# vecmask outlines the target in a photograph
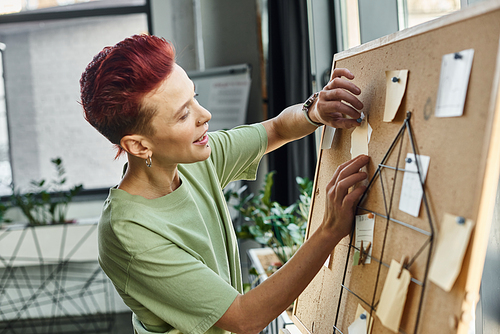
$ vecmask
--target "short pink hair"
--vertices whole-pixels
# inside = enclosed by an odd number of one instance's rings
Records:
[[[111,47],[106,47],[93,58],[82,74],[80,82],[81,103],[83,107],[85,119],[111,142],[116,145],[118,151],[116,157],[120,156],[124,151],[120,146],[120,141],[126,134],[150,134],[154,131],[151,125],[151,121],[156,112],[155,109],[146,107],[142,102],[145,95],[159,87],[162,81],[168,77],[172,71],[175,63],[175,52],[172,44],[161,38],[145,34],[131,36]]]

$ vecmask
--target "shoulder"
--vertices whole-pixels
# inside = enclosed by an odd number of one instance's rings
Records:
[[[249,144],[253,142],[257,142],[256,143],[265,141],[267,144],[267,133],[264,127],[261,123],[250,125],[244,125],[234,128],[230,130],[222,130],[211,132],[209,134],[210,142],[213,146],[213,144],[217,144],[222,146],[226,146],[231,144],[237,142],[241,144]]]
[[[158,236],[158,232],[151,228],[154,217],[159,215],[158,210],[154,202],[150,205],[141,202],[146,202],[147,200],[139,196],[132,195],[120,190],[111,193],[107,200],[105,201],[99,224],[99,240],[100,248],[107,249],[113,244],[116,252],[120,250],[127,253],[132,257],[147,250],[155,247],[161,240]]]

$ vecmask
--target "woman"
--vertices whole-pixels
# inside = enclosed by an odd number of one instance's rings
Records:
[[[367,177],[360,170],[368,161],[368,157],[362,156],[339,167],[327,188],[328,199],[323,223],[287,264],[258,287],[243,296],[237,243],[222,190],[231,180],[254,179],[258,164],[263,155],[289,142],[311,134],[321,123],[344,128],[357,126],[358,110],[364,105],[355,97],[361,90],[349,81],[354,76],[346,69],[335,69],[331,82],[303,108],[299,105],[288,107],[277,117],[258,124],[239,127],[233,130],[207,133],[211,114],[196,102],[195,86],[182,68],[175,64],[173,46],[161,38],[139,34],[101,51],[87,67],[81,78],[81,98],[86,120],[118,147],[118,154],[126,154],[128,161],[121,183],[112,189],[105,203],[99,225],[99,263],[125,302],[133,310],[133,324],[136,333],[257,333],[289,306],[312,279],[338,242],[350,232],[355,204],[364,190],[361,186],[348,193],[348,189]]]

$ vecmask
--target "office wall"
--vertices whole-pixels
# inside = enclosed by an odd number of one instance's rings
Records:
[[[14,183],[18,188],[29,189],[30,181],[53,177],[55,171],[50,159],[61,157],[66,168],[69,186],[82,183],[86,189],[112,186],[118,182],[120,177],[123,161],[113,161],[115,153],[111,144],[84,120],[79,102],[79,81],[81,74],[94,55],[105,46],[114,44],[124,38],[136,33],[146,32],[147,23],[145,15],[138,14],[129,16],[68,20],[46,23],[21,24],[0,30],[0,42],[5,43],[4,62],[11,156]]]
[[[186,71],[200,70],[199,64],[204,63],[206,69],[217,67],[247,63],[252,65],[252,83],[249,101],[247,123],[261,122],[263,116],[262,109],[261,76],[261,63],[259,57],[259,24],[257,16],[257,0],[205,0],[199,1],[200,6],[198,16],[201,20],[197,21],[194,1],[176,0],[166,2],[162,0],[151,0],[152,10],[153,34],[164,37],[174,43],[177,53],[177,61]],[[197,32],[201,32],[201,37]]]

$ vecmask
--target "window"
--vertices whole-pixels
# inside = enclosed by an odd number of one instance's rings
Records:
[[[460,0],[406,0],[407,14],[407,27],[411,27],[428,21],[432,20],[460,9]]]
[[[9,145],[8,136],[7,119],[6,110],[5,91],[3,67],[3,52],[5,49],[5,44],[0,43],[0,196],[10,194],[11,190],[10,185],[12,181],[11,169],[9,157]]]
[[[148,11],[144,1],[112,1],[114,8],[102,8],[109,1],[94,1],[64,6],[63,12],[60,5],[83,1],[19,1],[25,5],[18,14],[0,15],[0,43],[6,47],[0,53],[3,57],[5,86],[5,96],[0,83],[0,194],[5,195],[11,192],[8,169],[12,170],[12,181],[16,189],[27,190],[32,180],[51,179],[54,175],[54,168],[50,160],[58,157],[62,158],[67,174],[67,187],[82,183],[85,189],[106,188],[118,183],[124,160],[113,160],[116,153],[110,143],[84,120],[79,100],[79,79],[85,67],[104,46],[113,45],[129,35],[148,32]],[[29,7],[36,3],[41,6],[49,3],[60,6],[53,11]],[[119,2],[123,7],[116,7]]]
[[[377,38],[432,20],[460,9],[462,3],[475,2],[471,0],[380,0],[376,1],[368,0],[333,0],[335,5],[336,17],[341,22],[337,24],[337,38],[339,42],[339,49],[344,50],[370,41]]]

